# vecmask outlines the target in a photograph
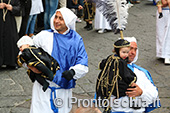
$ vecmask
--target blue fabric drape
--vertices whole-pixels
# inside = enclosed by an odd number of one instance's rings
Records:
[[[69,68],[78,64],[79,64],[83,65],[88,66],[88,57],[86,52],[85,49],[84,45],[83,40],[80,35],[73,30],[70,30],[69,33],[65,34],[66,35],[55,33],[53,33],[53,48],[51,56],[58,62],[60,66],[60,70],[57,71],[55,76],[53,80],[53,82],[54,82],[62,88],[67,89],[74,88],[76,83],[74,82],[77,80],[73,79],[69,81],[62,77],[62,72],[63,72],[70,69]],[[49,32],[53,32],[52,30],[48,30]]]

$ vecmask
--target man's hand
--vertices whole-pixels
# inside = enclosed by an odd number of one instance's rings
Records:
[[[6,6],[7,10],[12,11],[12,7],[13,9],[12,5],[8,4],[6,4]]]
[[[132,97],[141,96],[143,92],[142,90],[136,83],[132,83],[131,87],[135,87],[133,88],[127,88],[127,91],[125,92],[128,97]],[[128,90],[129,90],[129,91],[128,92]]]
[[[27,65],[27,67],[33,71],[33,72],[38,74],[42,73],[42,72],[35,68],[35,67]]]
[[[69,81],[74,78],[73,77],[75,74],[75,72],[72,68],[71,70],[67,70],[62,73],[62,77],[63,77]]]

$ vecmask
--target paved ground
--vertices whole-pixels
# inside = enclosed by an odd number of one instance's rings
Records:
[[[155,25],[156,21],[156,7],[152,5],[152,2],[142,0],[140,4],[134,5],[134,7],[130,8],[129,13],[128,23],[126,31],[124,31],[124,37],[129,37],[133,36],[137,38],[139,49],[139,58],[137,64],[149,70],[152,75],[155,84],[158,88],[161,101],[162,107],[152,112],[155,113],[170,113],[170,92],[169,94],[170,86],[170,70],[169,72],[170,66],[163,64],[163,60],[155,57],[156,53],[155,34],[156,29]],[[97,66],[99,61],[103,58],[110,54],[113,47],[112,45],[119,35],[114,35],[111,31],[103,34],[98,34],[95,30],[89,31],[84,30],[85,22],[77,23],[77,31],[83,38],[88,55],[89,59],[89,73],[84,77],[78,80],[76,87],[73,91],[74,96],[78,98],[93,98],[95,90],[95,86],[96,78],[99,72]],[[32,84],[28,78],[26,74],[26,69],[21,68],[17,70],[0,69],[0,74],[0,113],[29,113],[30,102],[31,100]]]

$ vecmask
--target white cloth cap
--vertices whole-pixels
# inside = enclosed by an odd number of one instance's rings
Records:
[[[137,44],[137,41],[135,37],[124,37],[124,39],[130,42],[136,42]]]
[[[60,12],[62,15],[65,23],[69,30],[70,29],[75,30],[75,26],[77,17],[71,10],[65,7],[59,9],[57,9],[53,16],[52,15],[50,23],[51,25],[51,29],[55,31],[56,31],[54,25],[53,21],[56,13],[57,11],[61,11]]]
[[[124,39],[130,42],[136,42],[137,45],[137,41],[135,37],[124,37]],[[130,63],[135,63],[137,61],[139,52],[137,48],[135,59],[134,57],[134,60]]]
[[[18,48],[19,48],[23,45],[27,44],[31,46],[32,44],[33,46],[33,40],[28,36],[24,36],[20,38],[17,43]]]

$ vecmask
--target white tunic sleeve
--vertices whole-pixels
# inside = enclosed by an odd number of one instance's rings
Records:
[[[33,42],[36,47],[40,47],[49,54],[51,55],[53,47],[53,33],[51,32],[46,31],[42,31],[36,35],[33,39]]]
[[[88,67],[84,65],[78,64],[77,65],[70,67],[69,71],[70,69],[74,69],[75,73],[76,74],[72,77],[75,79],[78,79],[84,76],[85,76],[86,73],[88,73]]]
[[[146,100],[148,104],[150,104],[154,102],[154,99],[155,101],[158,95],[158,92],[156,88],[150,81],[146,76],[145,73],[135,68],[134,71],[137,76],[137,80],[136,84],[138,84],[138,85],[143,91],[142,95],[140,97],[145,99]]]

